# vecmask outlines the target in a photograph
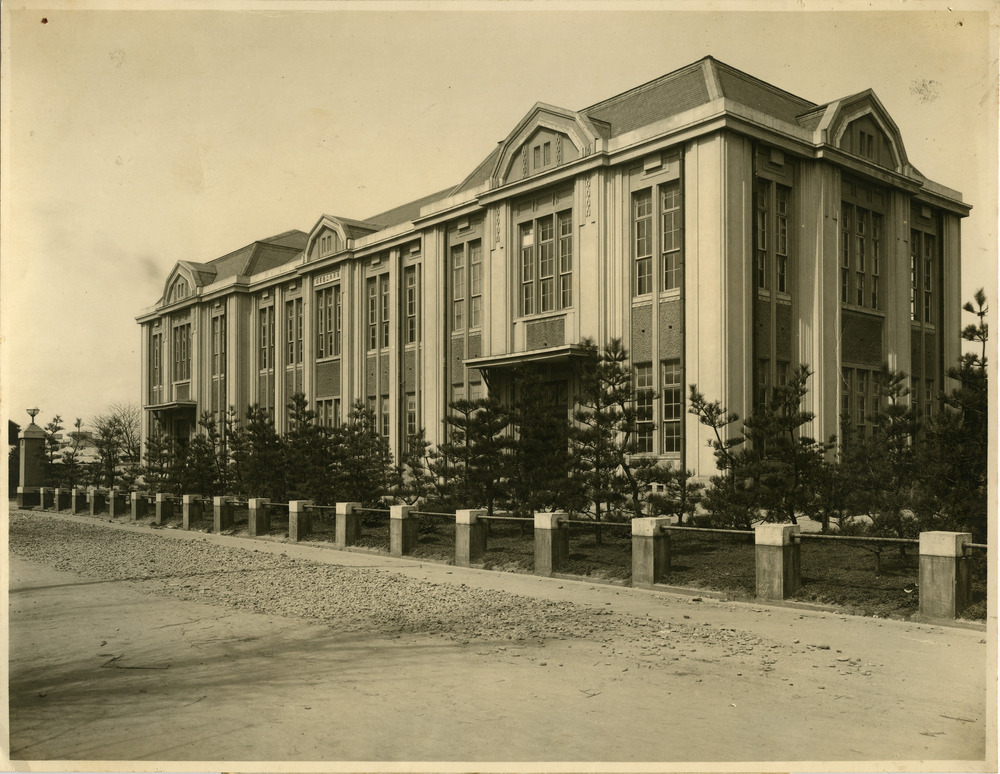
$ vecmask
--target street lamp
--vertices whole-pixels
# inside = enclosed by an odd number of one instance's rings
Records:
[[[26,411],[30,415],[31,419],[31,424],[35,424],[34,423],[35,416],[41,411],[37,408],[31,408]]]

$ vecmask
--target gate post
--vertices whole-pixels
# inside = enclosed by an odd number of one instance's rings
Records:
[[[633,587],[649,588],[665,579],[670,571],[670,535],[665,529],[672,520],[667,517],[645,517],[632,519],[632,583]]]
[[[465,509],[456,511],[456,565],[467,567],[481,559],[486,550],[487,537],[486,530],[486,523],[482,520],[487,514],[486,509],[479,509],[471,510]]]
[[[52,495],[53,489],[48,487],[39,487],[38,491],[39,493],[39,506],[41,510],[44,510],[52,504]]]
[[[71,512],[74,514],[78,514],[83,512],[87,505],[86,490],[81,487],[73,487],[71,494]]]
[[[293,500],[289,502],[289,529],[288,533],[290,542],[297,542],[311,533],[311,514],[307,509],[315,503],[311,500]]]
[[[159,492],[155,496],[155,503],[154,524],[161,525],[174,516],[174,498],[172,494]]]
[[[973,540],[971,533],[936,531],[919,533],[919,613],[922,618],[933,619],[955,619],[971,604],[971,577],[964,547]]]
[[[413,506],[407,505],[391,505],[390,510],[390,555],[395,556],[401,556],[411,554],[417,542],[418,519],[412,516]]]
[[[215,496],[213,499],[214,512],[213,527],[213,531],[217,534],[224,530],[231,529],[234,523],[234,507],[232,502],[233,498],[226,496]]]
[[[204,513],[204,503],[201,495],[182,494],[182,526],[184,530],[189,530],[192,522],[196,522],[202,518]]]
[[[131,492],[131,513],[132,521],[136,521],[141,518],[145,518],[148,514],[148,510],[149,502],[146,494],[139,492]]]
[[[105,506],[103,493],[101,493],[98,487],[90,487],[88,494],[89,507],[89,512],[92,517],[103,511]]]
[[[335,547],[342,548],[354,545],[359,541],[361,533],[360,514],[356,512],[362,505],[356,502],[337,502],[336,506]]]
[[[250,537],[257,537],[261,535],[266,535],[270,530],[270,515],[268,505],[270,501],[266,498],[252,498],[248,500],[248,530]]]
[[[71,490],[63,487],[54,489],[54,507],[56,511],[63,510],[70,507],[71,503]]]
[[[125,495],[116,486],[110,490],[108,501],[109,516],[112,518],[121,517],[125,511]]]
[[[534,572],[539,575],[550,576],[559,570],[564,560],[568,559],[568,530],[564,523],[567,518],[566,512],[552,512],[550,513],[536,513],[534,517],[534,543],[535,551]]]
[[[800,556],[799,535],[801,526],[782,524],[761,524],[755,528],[756,598],[765,601],[780,601],[786,599],[801,586]]]

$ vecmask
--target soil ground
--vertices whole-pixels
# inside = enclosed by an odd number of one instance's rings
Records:
[[[759,771],[769,762],[793,762],[796,770],[892,761],[892,769],[995,771],[995,694],[988,699],[989,649],[982,628],[945,627],[638,590],[611,585],[479,570],[278,542],[103,524],[137,537],[155,535],[165,554],[180,541],[197,541],[208,551],[237,550],[279,554],[305,566],[334,565],[339,571],[421,584],[459,601],[464,594],[517,595],[529,617],[540,603],[576,612],[568,624],[522,639],[460,634],[455,626],[339,627],[335,618],[320,622],[179,596],[182,580],[140,572],[103,578],[53,568],[59,562],[10,556],[10,751],[18,770],[28,761],[131,761],[464,762],[481,771],[491,762],[632,762],[677,767],[693,762],[743,762]],[[96,525],[94,519],[37,514],[36,518]],[[69,544],[53,550],[85,550]]]

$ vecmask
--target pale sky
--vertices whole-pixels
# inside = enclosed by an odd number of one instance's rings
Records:
[[[42,425],[58,412],[68,427],[78,415],[88,422],[112,401],[140,402],[139,328],[133,318],[159,298],[166,276],[177,260],[209,261],[262,237],[293,229],[308,231],[323,213],[363,218],[460,182],[538,101],[577,110],[710,55],[817,104],[872,88],[899,126],[911,163],[931,179],[960,191],[975,210],[963,223],[963,297],[983,286],[996,297],[997,73],[986,2],[878,4],[915,10],[828,12],[802,11],[799,3],[752,5],[781,11],[731,11],[751,6],[727,1],[725,13],[704,11],[706,3],[555,3],[436,5],[321,3],[244,4],[237,10],[123,10],[123,5],[3,3],[3,117],[0,407],[23,427],[29,406],[38,405]]]

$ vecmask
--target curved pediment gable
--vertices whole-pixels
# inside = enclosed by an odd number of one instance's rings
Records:
[[[908,165],[905,149],[897,126],[871,89],[857,95],[839,101],[829,120],[828,142],[841,150],[880,166],[904,173]]]
[[[194,264],[182,261],[177,263],[168,276],[164,287],[163,302],[169,304],[182,301],[197,293],[197,289],[206,284],[204,275],[210,272],[210,268],[201,264]]]
[[[492,179],[495,186],[517,181],[556,167],[592,153],[601,136],[589,119],[578,113],[539,103],[522,120],[501,145],[500,153],[493,171]]]
[[[305,251],[306,261],[313,261],[341,251],[346,248],[349,235],[347,228],[339,219],[328,215],[323,215],[310,232]]]

